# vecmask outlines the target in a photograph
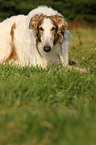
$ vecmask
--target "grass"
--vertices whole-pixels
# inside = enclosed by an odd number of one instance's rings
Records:
[[[59,67],[56,69],[49,67],[46,69],[38,68],[30,67],[32,68],[27,67],[21,68],[7,64],[0,64],[0,145],[96,145],[96,38],[96,30],[90,30],[92,29],[85,30],[80,29],[71,31],[72,37],[70,43],[70,48],[71,48],[69,53],[70,57],[70,64],[76,67],[80,67],[85,68],[90,70],[86,72],[81,72],[73,69],[66,71],[66,69]]]

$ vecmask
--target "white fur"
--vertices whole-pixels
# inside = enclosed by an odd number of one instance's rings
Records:
[[[41,37],[42,47],[46,46],[46,44],[51,46],[52,48],[53,46],[53,41],[52,43],[53,37],[52,32],[49,30],[51,30],[53,25],[52,24],[50,19],[46,19],[46,17],[43,22],[42,26],[44,30],[45,31],[41,33],[43,33]]]
[[[44,13],[42,14],[49,16],[54,15],[58,14],[56,15],[62,16],[61,14],[51,8],[49,8],[45,6],[41,6],[33,10],[27,15],[26,16],[22,15],[14,16],[8,19],[7,19],[1,23],[0,24],[0,60],[1,62],[6,60],[10,55],[12,50],[11,41],[11,37],[10,33],[12,25],[15,23],[16,25],[16,29],[14,29],[14,44],[16,48],[17,56],[18,54],[18,58],[19,59],[15,60],[16,65],[18,63],[22,66],[29,65],[30,63],[30,67],[32,64],[33,66],[40,65],[43,67],[44,67],[48,64],[53,64],[57,65],[61,58],[61,60],[65,67],[68,63],[68,57],[69,43],[69,39],[70,33],[69,35],[69,30],[65,30],[64,37],[62,44],[58,44],[54,46],[52,46],[51,39],[48,37],[52,37],[51,36],[48,30],[47,35],[45,33],[44,38],[44,42],[38,46],[38,48],[40,52],[40,55],[38,52],[36,48],[36,38],[35,34],[34,29],[29,29],[29,25],[31,18],[37,14],[39,14]],[[52,49],[49,53],[44,52],[43,47],[43,46],[47,40],[53,48]],[[52,23],[49,22],[44,24],[47,30],[47,28],[51,25],[48,25]]]

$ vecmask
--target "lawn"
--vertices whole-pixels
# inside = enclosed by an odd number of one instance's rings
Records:
[[[67,70],[61,66],[60,66],[55,69],[51,67],[47,67],[46,69],[30,67],[26,67],[22,68],[14,66],[7,64],[0,64],[0,145],[96,145],[96,30],[90,29],[79,29],[77,30],[71,30],[70,51],[69,50],[70,65],[76,67],[85,68],[87,72],[82,72],[75,69]]]

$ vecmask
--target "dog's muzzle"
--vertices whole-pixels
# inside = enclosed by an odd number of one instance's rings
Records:
[[[44,46],[44,51],[46,52],[50,52],[51,51],[51,47],[49,46]]]

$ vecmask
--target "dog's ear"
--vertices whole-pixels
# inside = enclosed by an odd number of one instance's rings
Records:
[[[52,20],[53,18],[53,21],[57,24],[58,28],[58,31],[63,31],[64,33],[64,30],[69,30],[69,27],[67,22],[64,17],[56,15],[52,15],[51,18]]]
[[[33,29],[34,27],[34,30],[37,26],[39,21],[43,19],[45,16],[44,14],[39,14],[34,16],[33,16],[30,21],[29,25],[29,29]]]

